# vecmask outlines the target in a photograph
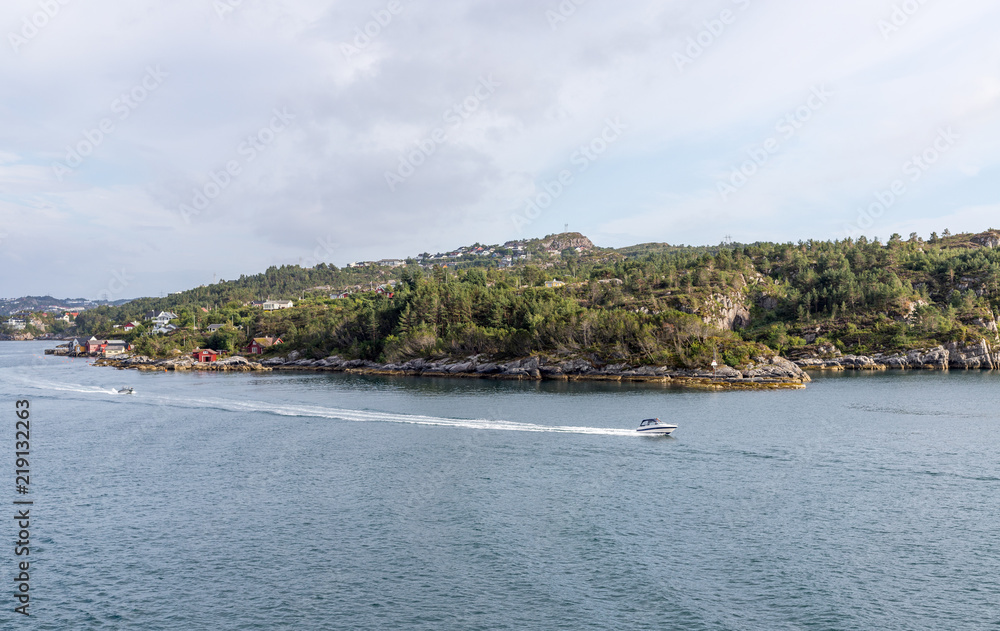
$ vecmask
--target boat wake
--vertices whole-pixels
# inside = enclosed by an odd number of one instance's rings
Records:
[[[352,422],[383,422],[483,430],[624,436],[635,436],[634,430],[611,428],[572,426],[551,426],[513,421],[490,419],[453,419],[429,416],[375,411],[267,403],[254,401],[233,401],[217,399],[197,399],[188,401],[192,407],[210,407],[227,411],[269,413],[282,416],[335,419]]]
[[[318,406],[295,405],[257,401],[239,401],[217,398],[182,398],[146,393],[139,397],[123,397],[149,405],[158,405],[196,409],[216,409],[224,411],[261,413],[292,417],[321,418],[354,422],[379,422],[482,430],[619,436],[637,436],[636,431],[629,429],[558,425],[554,426],[495,419],[458,419],[367,410],[357,410]],[[47,381],[24,380],[30,385],[41,390],[78,393],[86,395],[119,395],[118,389]]]

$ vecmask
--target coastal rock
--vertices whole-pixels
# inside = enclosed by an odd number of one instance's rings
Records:
[[[563,362],[559,367],[564,374],[581,375],[595,371],[593,365],[588,361],[580,359]]]
[[[736,369],[726,365],[724,365],[717,368],[714,375],[719,378],[736,379],[740,379],[744,377],[743,373]]]
[[[782,357],[774,356],[769,358],[761,357],[756,358],[756,364],[743,371],[743,375],[746,379],[776,381],[791,381],[803,383],[811,381],[810,377],[796,364]]]
[[[868,356],[847,355],[842,357],[830,358],[804,357],[796,360],[796,365],[801,368],[820,369],[884,370],[889,369],[938,369],[942,370],[955,369],[997,369],[1000,365],[1000,352],[995,351],[987,340],[983,339],[974,344],[963,346],[955,342],[927,350],[912,350],[906,353],[896,353],[887,355],[879,354]]]
[[[979,343],[964,347],[960,347],[958,343],[952,342],[945,347],[949,355],[948,364],[949,368],[960,369],[994,369],[1000,362],[1000,355],[993,353],[989,343],[983,338]]]

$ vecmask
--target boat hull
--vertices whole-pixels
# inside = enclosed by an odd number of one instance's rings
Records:
[[[670,436],[677,428],[677,426],[665,425],[659,425],[646,428],[641,428],[636,430],[637,434],[651,436]]]

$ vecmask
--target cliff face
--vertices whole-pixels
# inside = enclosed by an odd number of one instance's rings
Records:
[[[743,301],[741,296],[733,297],[721,294],[713,294],[705,306],[700,309],[699,313],[705,322],[721,330],[734,330],[744,328],[751,324],[751,315],[748,307]]]
[[[735,330],[749,327],[752,321],[751,308],[755,305],[766,310],[772,310],[777,307],[777,300],[764,292],[774,282],[760,274],[752,275],[748,278],[740,273],[735,282],[735,287],[727,293],[713,293],[699,306],[693,310],[704,322],[722,330]]]

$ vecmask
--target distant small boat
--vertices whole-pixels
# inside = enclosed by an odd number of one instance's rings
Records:
[[[126,387],[121,389],[120,389],[116,392],[119,394],[134,394],[134,388],[132,387]]]
[[[665,436],[669,436],[677,429],[677,425],[666,424],[662,422],[657,418],[647,419],[642,421],[636,431],[640,434],[644,435]]]

